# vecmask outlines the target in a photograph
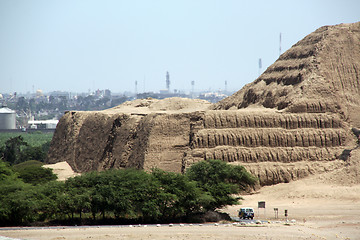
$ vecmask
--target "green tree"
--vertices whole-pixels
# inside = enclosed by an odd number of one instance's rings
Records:
[[[129,169],[123,171],[120,178],[119,177],[121,188],[126,191],[122,193],[129,201],[131,205],[126,206],[127,211],[130,216],[134,217],[139,217],[143,219],[143,221],[155,221],[162,216],[159,208],[157,200],[161,191],[160,187],[157,182],[153,180],[152,176],[146,172],[142,170]],[[126,197],[127,192],[129,192],[129,195]],[[125,180],[128,179],[128,181]]]
[[[44,184],[36,186],[36,190],[39,196],[38,203],[39,220],[44,221],[47,219],[58,219],[65,215],[61,208],[62,203],[61,198],[65,193],[65,183],[60,181],[51,181]]]
[[[0,161],[0,183],[8,182],[17,180],[17,176],[9,165],[9,163],[4,161],[1,158]]]
[[[16,110],[21,110],[25,112],[28,110],[29,110],[29,104],[27,100],[23,97],[19,97],[16,105]]]
[[[124,217],[131,219],[143,216],[143,210],[152,206],[149,202],[152,201],[155,195],[153,191],[157,191],[157,187],[152,186],[151,176],[144,171],[131,169],[124,169],[120,170],[111,170],[103,172],[99,175],[99,180],[95,187],[97,199],[102,201],[100,207],[104,217],[104,211],[112,211],[117,218]],[[155,216],[157,213],[156,209],[152,209]],[[146,213],[147,217],[150,213]]]
[[[5,141],[4,145],[0,149],[0,155],[3,159],[11,164],[16,164],[27,161],[32,160],[37,160],[42,162],[45,160],[50,143],[50,141],[46,139],[41,139],[44,138],[42,134],[36,134],[40,137],[34,137],[35,133],[30,135],[33,137],[27,138],[26,142],[21,135],[15,137],[11,137]],[[28,134],[24,136],[29,136]],[[30,144],[27,142],[30,141]]]
[[[2,155],[3,159],[11,164],[15,164],[20,162],[21,151],[21,147],[23,146],[27,146],[28,145],[24,140],[22,136],[16,136],[18,137],[13,137],[9,139],[5,142],[5,146],[2,151]]]
[[[36,99],[32,98],[29,100],[29,108],[32,113],[34,113],[36,110],[36,105],[37,105],[35,100]]]
[[[57,176],[52,172],[52,169],[46,168],[44,168],[40,166],[31,166],[27,167],[14,170],[18,173],[19,178],[21,178],[25,183],[29,183],[34,185],[41,184],[51,181],[56,180]]]
[[[48,152],[51,144],[51,141],[46,141],[48,142],[43,143],[41,146],[43,153],[44,151],[45,157],[46,158]]]
[[[68,179],[65,184],[65,199],[67,203],[67,211],[71,214],[71,218],[74,219],[74,213],[78,213],[80,217],[80,220],[82,220],[82,213],[86,211],[87,212],[90,210],[91,206],[91,193],[92,187],[87,184],[86,179],[86,178],[79,176],[76,177]]]
[[[46,154],[41,146],[26,146],[20,153],[20,157],[19,162],[23,162],[31,160],[35,160],[39,161],[44,162],[45,158],[46,158]]]
[[[233,205],[238,203],[239,198],[234,197],[233,194],[238,194],[241,190],[245,190],[246,186],[252,186],[256,183],[257,179],[250,174],[243,166],[233,166],[226,163],[220,160],[207,160],[196,163],[192,166],[185,172],[189,179],[197,182],[199,187],[210,194],[214,200],[207,203],[204,207],[208,210],[214,210],[223,207],[227,205]]]
[[[64,96],[59,96],[59,100],[60,98],[61,100],[58,105],[59,110],[63,111],[67,109],[68,105],[68,101],[66,97]]]
[[[16,179],[15,181],[2,181],[0,185],[0,225],[4,226],[9,225],[20,225],[31,222],[37,219],[37,206],[38,202],[37,200],[36,193],[31,185],[24,183],[20,180]]]
[[[160,209],[161,213],[163,219],[170,219],[182,217],[201,211],[204,204],[206,204],[209,198],[211,199],[211,196],[200,189],[202,188],[197,187],[197,183],[194,181],[190,181],[187,176],[178,173],[166,172],[162,170],[158,169],[153,169],[152,174],[156,181],[158,181],[160,185],[161,192],[158,196],[158,205]]]

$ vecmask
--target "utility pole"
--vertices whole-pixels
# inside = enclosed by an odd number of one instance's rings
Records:
[[[168,71],[167,70],[166,77],[166,88],[168,91],[169,93],[170,91],[170,76]]]
[[[192,88],[191,93],[191,97],[194,98],[194,95],[193,97],[194,93],[194,89],[195,81],[191,81]]]
[[[259,58],[259,74],[258,74],[260,77],[262,65],[262,60],[263,59]]]
[[[279,58],[281,54],[281,33],[280,31],[279,42]]]

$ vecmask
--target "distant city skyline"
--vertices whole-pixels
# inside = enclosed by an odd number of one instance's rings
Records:
[[[254,80],[279,57],[279,50],[282,54],[298,41],[321,26],[360,21],[360,2],[355,0],[335,1],[315,1],[305,0],[300,2],[282,1],[195,0],[154,1],[140,0],[127,1],[73,0],[0,0],[0,93],[27,93],[41,89],[45,92],[57,91],[82,92],[94,91],[98,89],[109,89],[113,92],[155,92],[166,88],[166,72],[170,74],[170,90],[190,91],[196,89],[217,91],[221,90],[236,91]]]

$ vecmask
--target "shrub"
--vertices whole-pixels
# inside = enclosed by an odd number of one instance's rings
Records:
[[[13,167],[14,171],[18,173],[19,178],[21,178],[25,183],[29,183],[34,185],[41,184],[51,181],[56,180],[57,176],[52,172],[52,169],[42,167],[42,163],[38,161],[28,161],[20,164],[16,165]]]
[[[220,160],[205,160],[197,163],[193,165],[187,170],[186,174],[190,180],[196,181],[199,187],[212,196],[213,200],[204,206],[206,210],[214,210],[218,208],[224,207],[226,205],[230,205],[237,204],[240,198],[235,198],[232,194],[237,194],[248,186],[252,186],[256,183],[257,179],[247,172],[245,168],[241,166],[233,166],[224,162]]]

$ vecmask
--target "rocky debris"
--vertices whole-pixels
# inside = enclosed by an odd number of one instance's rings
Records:
[[[355,136],[356,136],[357,140],[358,147],[357,145],[358,148],[360,145],[360,129],[354,128],[352,128],[352,131]]]
[[[343,150],[343,151],[339,157],[339,159],[346,161],[348,160],[351,155],[351,151],[353,150],[350,149],[347,149]]]

